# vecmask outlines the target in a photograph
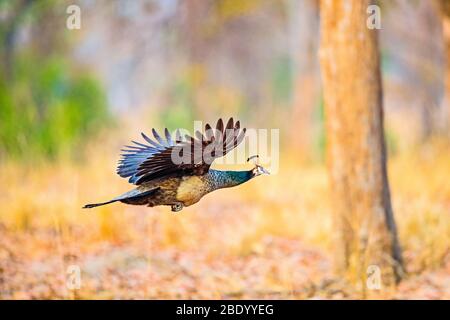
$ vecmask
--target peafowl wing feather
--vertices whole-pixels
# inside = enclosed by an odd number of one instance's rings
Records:
[[[242,141],[245,136],[246,128],[240,129],[240,121],[234,122],[233,118],[230,118],[225,126],[221,118],[218,120],[214,130],[208,123],[205,127],[205,135],[198,131],[195,132],[194,137],[186,135],[183,140],[178,129],[174,140],[166,127],[164,131],[165,138],[161,137],[154,128],[152,129],[153,139],[142,133],[142,136],[148,144],[133,141],[133,145],[127,146],[122,151],[124,152],[117,168],[117,172],[121,177],[129,178],[129,182],[138,185],[147,182],[170,177],[174,177],[191,176],[195,175],[200,176],[207,173],[214,159],[221,157],[234,148]],[[171,155],[176,154],[182,157],[184,152],[188,152],[188,161],[184,161],[180,163],[174,163]]]

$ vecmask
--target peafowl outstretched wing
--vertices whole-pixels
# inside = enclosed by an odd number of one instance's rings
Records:
[[[244,139],[246,130],[245,128],[240,128],[240,122],[230,118],[225,126],[221,118],[219,119],[214,129],[208,124],[205,125],[204,134],[196,130],[194,137],[187,135],[183,138],[177,129],[174,140],[167,128],[164,131],[164,138],[159,135],[155,129],[152,129],[154,140],[142,133],[142,136],[148,144],[132,141],[133,145],[127,146],[123,149],[123,153],[118,165],[117,172],[121,177],[129,178],[129,182],[138,185],[148,181],[175,176],[190,175],[202,175],[207,173],[214,159],[221,157],[233,149]]]

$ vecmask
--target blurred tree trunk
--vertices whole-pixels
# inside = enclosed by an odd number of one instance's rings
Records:
[[[391,203],[386,164],[386,151],[383,128],[382,92],[377,30],[368,30],[366,24],[367,16],[366,9],[372,3],[368,0],[321,0],[321,50],[320,54],[324,92],[327,148],[327,159],[332,192],[335,219],[336,269],[358,284],[362,285],[361,289],[365,292],[368,266],[375,265],[379,267],[381,272],[381,280],[384,285],[391,285],[398,281],[402,273],[402,260]]]
[[[447,121],[446,126],[447,134],[450,135],[450,0],[440,0],[440,4],[442,19],[443,35],[444,41],[444,45],[446,61],[445,86],[444,107],[447,113]]]

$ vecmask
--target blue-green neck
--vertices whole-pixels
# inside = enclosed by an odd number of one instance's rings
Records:
[[[213,185],[214,189],[224,188],[236,186],[245,182],[249,180],[254,177],[252,170],[246,171],[222,171],[210,169],[207,175],[209,180]]]

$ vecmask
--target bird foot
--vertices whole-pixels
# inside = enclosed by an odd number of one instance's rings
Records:
[[[178,212],[182,210],[183,208],[183,204],[181,203],[174,203],[176,204],[172,204],[171,207],[171,211],[174,212]]]

